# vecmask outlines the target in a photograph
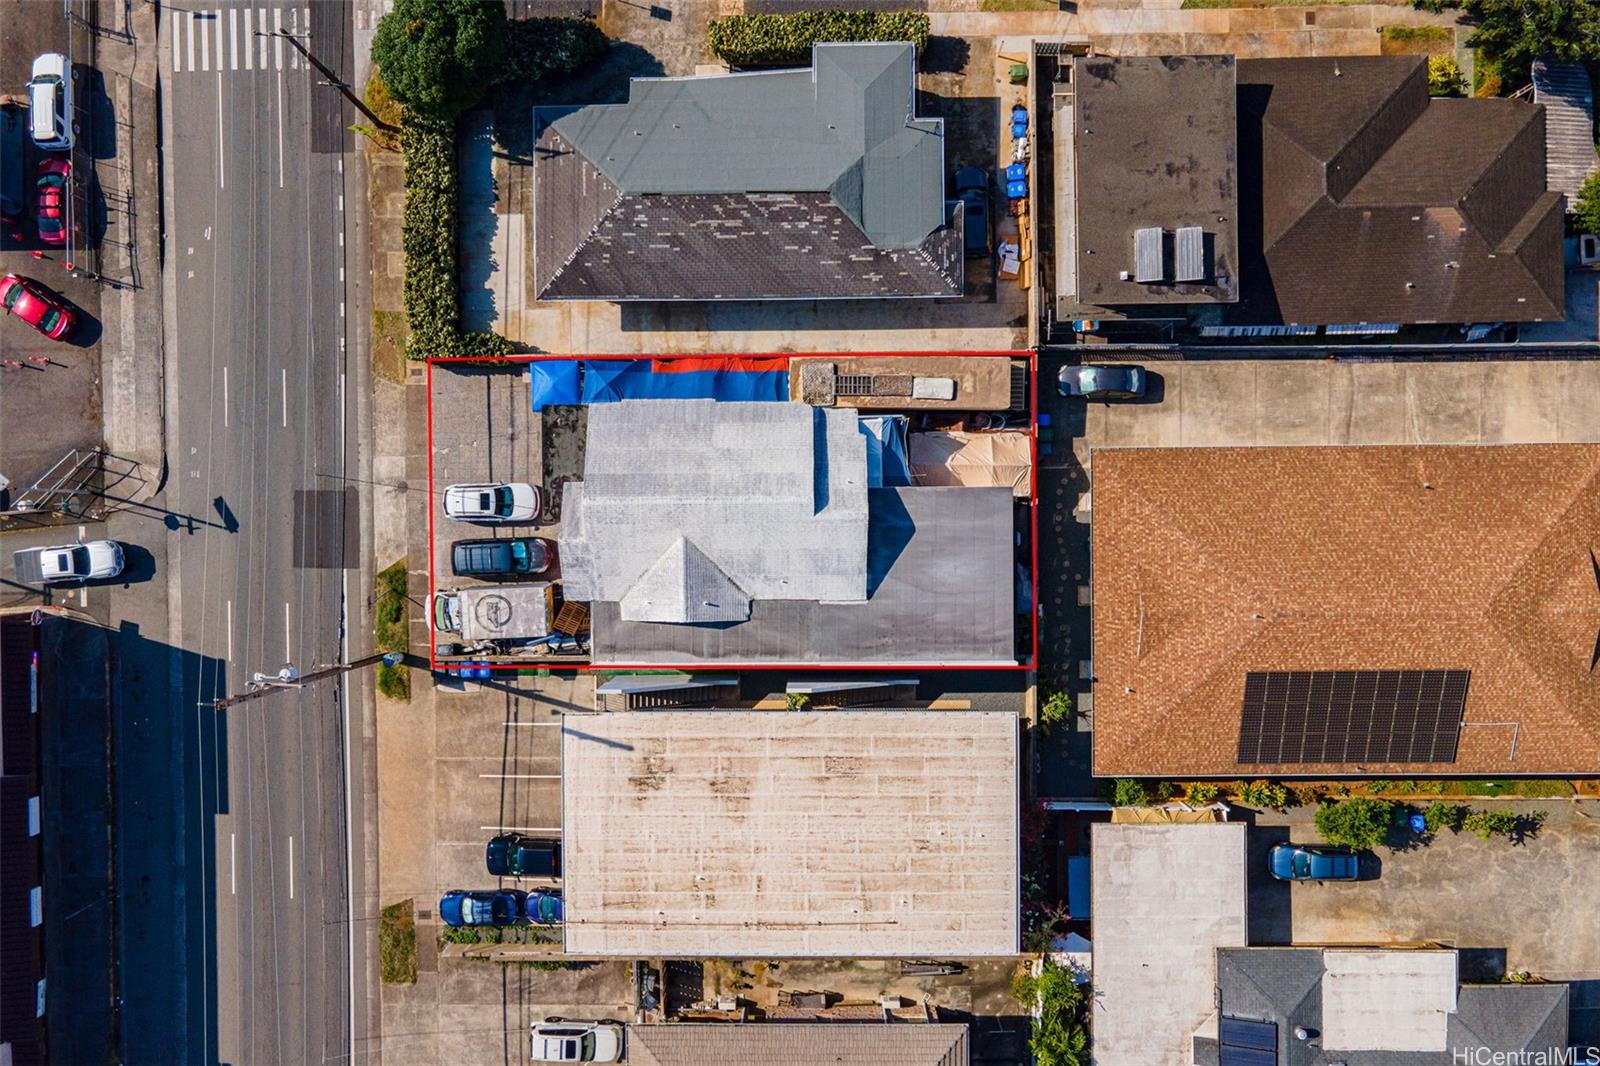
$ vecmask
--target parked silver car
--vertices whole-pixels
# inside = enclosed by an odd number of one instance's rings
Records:
[[[536,1062],[580,1062],[611,1063],[620,1061],[623,1050],[623,1025],[610,1021],[575,1021],[553,1018],[532,1024],[530,1036],[530,1060]]]

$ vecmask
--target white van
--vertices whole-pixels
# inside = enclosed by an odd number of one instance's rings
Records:
[[[31,120],[30,125],[32,138],[39,148],[50,151],[70,150],[73,146],[76,129],[73,119],[73,84],[77,76],[63,54],[46,52],[34,60],[28,91]]]

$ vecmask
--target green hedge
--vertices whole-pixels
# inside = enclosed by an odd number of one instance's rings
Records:
[[[811,61],[813,45],[819,42],[912,41],[920,54],[925,47],[930,33],[929,17],[925,13],[822,10],[785,15],[751,14],[712,19],[709,29],[709,43],[714,54],[734,66],[765,66],[806,65]]]
[[[408,356],[415,358],[508,354],[516,349],[505,337],[492,333],[461,333],[458,302],[456,246],[458,185],[453,123],[408,116],[401,133],[406,193],[402,232],[402,247],[405,261],[404,302],[409,327]]]

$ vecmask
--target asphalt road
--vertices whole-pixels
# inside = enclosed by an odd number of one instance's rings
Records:
[[[347,596],[357,634],[366,632],[357,496],[340,477],[355,470],[354,397],[366,379],[346,376],[346,215],[348,139],[342,101],[285,38],[256,36],[260,28],[298,33],[330,68],[350,70],[350,7],[322,4],[165,5],[160,30],[163,89],[168,478],[165,492],[142,517],[165,542],[168,636],[139,678],[124,687],[128,719],[169,738],[173,768],[152,757],[119,773],[167,774],[173,800],[152,799],[142,821],[119,814],[120,881],[128,898],[121,937],[123,1054],[126,1062],[308,1063],[349,1061],[352,1028],[347,824],[346,779],[346,726],[356,694],[331,681],[274,693],[219,713],[199,704],[291,663],[302,672],[346,660],[342,622]],[[135,844],[144,821],[154,846],[168,833],[177,855],[141,853]],[[168,691],[168,725],[155,717],[160,698],[131,683]]]

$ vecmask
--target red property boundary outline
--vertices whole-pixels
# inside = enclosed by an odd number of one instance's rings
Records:
[[[1034,671],[1039,660],[1039,545],[1038,352],[1025,350],[817,352],[742,352],[651,354],[528,354],[492,356],[427,357],[426,364],[428,495],[428,622],[430,670],[439,671],[461,664],[439,662],[431,614],[432,600],[437,591],[435,528],[436,492],[434,478],[434,453],[433,368],[436,363],[444,366],[521,364],[548,361],[633,361],[647,359],[746,359],[839,358],[984,357],[1026,359],[1029,371],[1028,387],[1030,455],[1029,505],[1030,542],[1031,652],[1024,662],[997,665],[862,663],[846,664],[800,662],[786,663],[564,663],[539,661],[477,664],[501,672],[670,670],[685,673],[716,671],[855,671],[869,673],[935,671]]]

